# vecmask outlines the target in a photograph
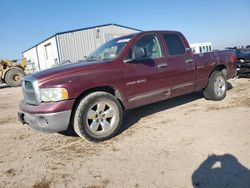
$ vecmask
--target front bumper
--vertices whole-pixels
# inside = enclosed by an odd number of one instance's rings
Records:
[[[49,133],[58,132],[64,131],[68,129],[68,126],[70,122],[71,110],[66,110],[68,111],[54,112],[56,113],[38,114],[32,114],[25,112],[19,112],[18,115],[19,120],[23,123],[21,124],[27,124],[31,127],[35,129],[40,131]]]

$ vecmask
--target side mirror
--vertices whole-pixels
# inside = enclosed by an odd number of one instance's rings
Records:
[[[145,57],[146,57],[146,52],[145,48],[141,47],[134,47],[132,50],[133,58],[136,60],[141,59]]]
[[[191,48],[185,48],[186,53],[187,52],[191,52],[192,51]]]
[[[131,56],[133,57],[124,60],[125,63],[127,63],[141,59],[147,56],[145,48],[141,47],[133,47],[132,50],[132,54]]]

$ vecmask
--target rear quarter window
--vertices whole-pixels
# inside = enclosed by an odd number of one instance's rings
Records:
[[[163,37],[166,43],[168,49],[169,55],[178,55],[185,54],[186,52],[185,47],[182,42],[180,37],[176,34],[169,34],[165,33],[164,35],[163,33]]]

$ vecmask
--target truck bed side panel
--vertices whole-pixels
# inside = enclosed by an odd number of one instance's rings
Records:
[[[209,76],[214,67],[217,63],[218,62],[216,58],[211,54],[213,53],[203,53],[199,54],[194,54],[194,58],[197,63],[196,62],[197,75],[197,79],[196,90],[200,90],[205,88],[208,82]]]
[[[222,51],[218,51],[206,53],[196,54],[194,54],[194,58],[197,63],[197,83],[196,90],[200,90],[205,88],[207,85],[209,78],[210,75],[215,68],[217,66],[221,65],[225,67],[226,69],[226,79],[229,79],[235,77],[236,73],[236,64],[232,62],[231,61],[231,56],[234,55],[234,52],[229,50],[226,50]]]
[[[227,71],[227,75],[226,78],[228,79],[232,78],[236,76],[236,62],[232,62],[231,57],[233,55],[235,55],[235,52],[231,50],[224,50],[222,51],[217,51],[213,52],[214,54],[215,55],[216,55],[218,60],[218,64],[222,64],[226,66]]]

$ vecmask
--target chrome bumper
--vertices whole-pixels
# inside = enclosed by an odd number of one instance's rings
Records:
[[[69,121],[70,123],[71,110],[67,110],[69,111],[64,111],[55,113],[43,114],[31,114],[24,112],[19,112],[18,115],[19,120],[23,123],[21,124],[27,124],[31,127],[35,129],[40,131],[49,133],[58,132],[64,131],[68,129]]]

